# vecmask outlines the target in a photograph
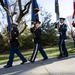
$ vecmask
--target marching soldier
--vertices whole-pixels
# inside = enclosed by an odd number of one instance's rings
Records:
[[[31,28],[31,32],[34,33],[34,37],[35,35],[34,40],[34,50],[31,57],[29,61],[32,62],[34,62],[36,58],[38,51],[39,50],[42,55],[44,59],[43,60],[49,59],[48,58],[42,47],[41,32],[42,32],[41,29],[40,24],[41,22],[37,20],[37,21],[33,28]]]
[[[26,58],[24,58],[24,57],[21,53],[18,48],[19,44],[18,40],[19,32],[17,28],[17,24],[13,23],[12,26],[11,38],[10,43],[11,47],[10,48],[10,52],[9,61],[6,63],[8,64],[3,67],[6,68],[12,67],[14,56],[15,53],[19,56],[22,61],[21,65],[22,63],[23,65],[26,61],[27,62]]]
[[[59,54],[58,59],[62,58],[63,57],[68,57],[68,53],[66,48],[65,45],[66,33],[67,29],[67,25],[64,23],[65,19],[66,18],[60,18],[59,33],[60,34],[59,39],[59,44],[60,56]]]

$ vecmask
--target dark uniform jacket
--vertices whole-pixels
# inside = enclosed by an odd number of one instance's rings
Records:
[[[11,40],[10,41],[11,47],[14,47],[19,46],[18,38],[19,32],[17,28],[14,28],[12,31],[11,36]],[[13,33],[16,32],[16,34]]]
[[[63,23],[64,24],[60,26],[59,31],[60,36],[59,39],[64,39],[65,41],[66,37],[67,25]]]
[[[41,27],[40,27],[36,29],[34,33],[35,37],[34,38],[34,43],[41,43],[42,42],[41,37],[41,31],[42,33]]]
[[[37,43],[41,43],[42,42],[41,38],[41,34],[42,30],[41,32],[41,27],[38,28],[34,27],[32,28],[30,28],[31,33],[35,34],[34,35],[34,43],[36,44]]]

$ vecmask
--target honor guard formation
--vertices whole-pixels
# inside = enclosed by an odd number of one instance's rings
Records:
[[[41,25],[40,26],[41,22],[37,19],[36,18],[36,22],[33,27],[30,28],[31,33],[34,35],[33,42],[34,40],[34,49],[30,59],[28,61],[31,61],[29,62],[34,63],[38,52],[38,49],[43,57],[42,61],[43,60],[47,60],[48,58],[48,57],[44,50],[43,49],[42,45],[41,32],[42,32]],[[19,56],[22,61],[23,62],[19,64],[23,64],[27,62],[27,59],[22,55],[18,48],[19,44],[18,39],[19,32],[17,28],[17,24],[13,23],[12,24],[12,29],[10,43],[11,47],[10,48],[10,52],[9,59],[7,63],[4,67],[5,68],[12,67],[14,56],[15,53]],[[60,54],[57,58],[58,59],[65,58],[63,57],[68,57],[68,53],[65,45],[66,33],[67,29],[67,25],[64,23],[65,19],[66,18],[60,18],[60,23],[55,24],[57,25],[57,28],[60,35],[59,38],[59,45],[58,43]]]
[[[44,60],[44,61],[48,59],[48,57],[44,50],[42,46],[42,38],[41,34],[42,36],[41,22],[40,22],[38,14],[39,10],[38,5],[36,0],[32,0],[32,11],[31,22],[34,22],[30,24],[33,24],[33,27],[30,28],[30,32],[35,36],[33,37],[34,47],[33,52],[31,56],[28,60],[24,57],[20,51],[18,47],[19,47],[20,43],[19,45],[18,35],[19,37],[19,31],[17,27],[19,25],[13,22],[11,24],[10,19],[10,15],[9,17],[8,13],[10,13],[9,8],[8,10],[8,5],[7,0],[5,0],[5,3],[3,2],[4,0],[0,0],[1,5],[5,10],[7,13],[8,23],[8,30],[10,33],[11,34],[10,39],[10,52],[9,59],[7,63],[4,67],[4,68],[8,68],[13,66],[14,53],[15,54],[16,53],[21,60],[22,62],[19,64],[23,64],[27,62],[28,61],[31,63],[34,63],[37,55],[39,50],[39,52],[40,52],[43,58],[42,60]],[[63,58],[68,57],[68,53],[67,49],[65,45],[66,34],[67,28],[67,24],[65,24],[65,18],[61,17],[60,19],[59,17],[58,2],[58,0],[55,0],[55,11],[57,16],[57,20],[58,20],[60,21],[55,23],[55,28],[57,28],[59,35],[59,43],[58,43],[60,55],[59,53],[59,56],[56,58],[59,59]],[[73,24],[74,25],[75,25],[74,21]],[[74,19],[74,16],[73,17]]]

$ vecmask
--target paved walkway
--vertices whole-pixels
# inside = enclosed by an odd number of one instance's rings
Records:
[[[2,67],[6,64],[0,65],[0,75],[75,75],[75,55],[72,55],[67,58],[64,58],[60,60],[59,60],[55,57],[47,59],[49,60],[41,61],[41,58],[40,60],[36,60],[36,62],[34,63],[27,62],[26,64],[20,65],[18,64],[22,61],[14,62],[14,66],[10,68],[6,68],[6,69]]]

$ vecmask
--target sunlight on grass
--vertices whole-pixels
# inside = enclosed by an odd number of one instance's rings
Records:
[[[55,46],[51,48],[44,48],[44,49],[48,56],[49,57],[57,56],[59,54],[59,50],[58,46]],[[67,51],[68,49],[69,54],[75,54],[75,49],[73,45],[73,43],[66,43]],[[0,55],[0,64],[6,63],[8,60],[9,54],[4,54],[6,55]],[[29,59],[31,57],[32,51],[33,50],[29,50],[26,52],[22,52],[22,53],[26,59]],[[20,60],[20,59],[16,54],[14,60],[15,61]],[[42,58],[42,57],[39,51],[37,57],[38,58]]]

